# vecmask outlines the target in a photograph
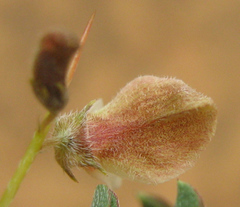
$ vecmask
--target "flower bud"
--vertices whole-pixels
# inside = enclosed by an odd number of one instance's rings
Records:
[[[80,112],[76,112],[64,115],[57,120],[52,139],[55,143],[55,150],[56,158],[60,165],[73,177],[70,172],[70,168],[79,166],[83,167],[91,174],[104,180],[111,185],[119,177],[154,184],[161,183],[178,176],[193,166],[199,156],[200,152],[204,149],[215,133],[217,111],[214,102],[209,98],[196,91],[184,83],[183,81],[172,78],[160,78],[152,76],[143,76],[135,79],[126,85],[117,95],[113,100],[103,107],[99,106],[99,102],[91,103]],[[99,173],[99,171],[106,173],[106,175]]]
[[[32,85],[35,93],[37,97],[40,101],[48,110],[52,112],[56,112],[62,109],[66,104],[68,99],[68,95],[66,85],[66,76],[68,68],[69,63],[72,57],[79,47],[78,38],[70,34],[59,32],[53,32],[45,35],[42,39],[40,43],[40,48],[35,60],[33,70],[33,74]]]

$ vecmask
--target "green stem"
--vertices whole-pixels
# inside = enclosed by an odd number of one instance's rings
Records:
[[[19,187],[35,158],[42,146],[44,140],[49,130],[50,124],[52,120],[56,117],[56,114],[48,113],[45,118],[40,125],[38,129],[35,133],[33,138],[22,159],[20,162],[18,167],[15,173],[12,178],[8,184],[7,188],[4,193],[0,201],[0,207],[8,207],[12,201]]]

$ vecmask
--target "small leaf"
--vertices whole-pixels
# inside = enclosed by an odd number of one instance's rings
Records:
[[[108,187],[105,185],[98,185],[95,191],[93,201],[91,207],[108,207],[109,205],[109,198]]]
[[[166,201],[165,202],[162,198],[149,195],[142,193],[141,192],[138,196],[138,197],[141,202],[143,207],[171,207],[171,205],[169,205]]]
[[[119,204],[118,199],[115,193],[111,190],[105,185],[98,185],[95,191],[95,192],[91,207],[119,207]]]
[[[202,200],[199,196],[197,192],[188,184],[181,181],[178,181],[178,192],[177,199],[175,207],[204,207]]]

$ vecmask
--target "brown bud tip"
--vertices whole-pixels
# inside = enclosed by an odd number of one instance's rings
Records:
[[[32,85],[35,93],[37,97],[40,101],[48,110],[52,112],[56,112],[62,109],[66,105],[68,97],[66,85],[65,81],[69,63],[74,54],[78,50],[79,46],[78,38],[74,35],[61,32],[53,32],[45,35],[42,39],[40,43],[40,48],[37,55],[34,63]]]

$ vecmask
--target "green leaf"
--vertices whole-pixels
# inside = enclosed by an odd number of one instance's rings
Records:
[[[162,199],[162,198],[149,195],[148,195],[144,193],[140,193],[138,196],[138,197],[141,202],[143,207],[171,207],[171,205],[170,205]]]
[[[111,190],[105,185],[98,185],[95,191],[91,207],[119,207],[119,204],[118,199],[115,193]]]
[[[178,181],[178,191],[177,200],[175,206],[176,207],[204,207],[203,203],[197,192],[188,184],[184,182],[180,181]]]

